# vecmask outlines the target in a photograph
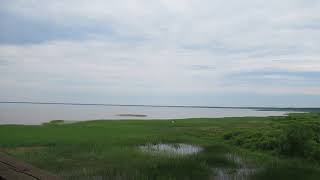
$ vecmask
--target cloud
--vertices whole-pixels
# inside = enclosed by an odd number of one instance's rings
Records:
[[[300,47],[309,46],[302,49],[316,48],[311,44],[319,41],[320,36],[317,30],[313,29],[300,29],[294,28],[295,26],[308,27],[313,23],[317,23],[320,17],[318,11],[320,3],[316,1],[297,1],[287,0],[279,2],[274,0],[266,2],[264,1],[253,1],[247,0],[240,3],[237,1],[193,1],[183,0],[167,1],[163,0],[155,1],[134,1],[130,0],[118,1],[107,1],[97,0],[89,1],[69,0],[61,2],[57,1],[46,1],[40,0],[28,1],[17,0],[13,1],[4,1],[2,8],[5,12],[37,22],[50,23],[59,27],[69,27],[67,30],[74,29],[77,34],[87,27],[92,27],[85,33],[91,37],[102,38],[110,33],[103,33],[103,29],[110,29],[116,36],[131,37],[147,39],[155,43],[174,44],[189,46],[201,46],[204,48],[213,48],[217,46],[219,51],[225,49],[226,53],[234,52],[253,51],[269,49],[271,51],[290,49],[295,45]],[[102,32],[97,32],[93,29],[102,29]]]
[[[210,94],[255,93],[263,95],[287,94],[306,95],[320,95],[320,86],[315,83],[314,74],[309,76],[300,73],[320,73],[320,30],[316,24],[320,18],[320,2],[312,0],[308,1],[296,0],[272,1],[226,1],[160,0],[156,1],[138,0],[109,1],[95,0],[90,1],[74,0],[61,1],[39,0],[26,1],[20,0],[0,0],[0,26],[4,33],[0,37],[0,76],[2,96],[18,97],[19,90],[11,91],[11,89],[25,90],[30,97],[38,97],[40,93],[51,93],[53,99],[60,95],[78,93],[78,97],[95,94],[100,97],[160,96],[175,96],[183,94],[196,97]]]
[[[6,78],[15,79],[22,87],[26,84],[34,82],[35,88],[44,84],[54,86],[84,89],[92,88],[103,89],[111,93],[117,93],[121,92],[125,93],[153,91],[158,92],[170,92],[174,93],[183,92],[206,92],[235,91],[239,90],[235,86],[231,88],[224,85],[223,81],[227,80],[227,82],[236,83],[235,78],[227,79],[227,75],[238,73],[251,72],[250,78],[256,76],[260,70],[266,70],[273,71],[277,70],[297,72],[318,72],[320,69],[320,62],[311,58],[303,61],[293,59],[288,57],[290,60],[275,61],[268,59],[249,59],[239,56],[215,56],[209,53],[205,53],[201,51],[192,51],[177,47],[176,48],[159,46],[150,47],[143,44],[133,46],[123,43],[88,41],[71,42],[67,41],[59,41],[40,44],[35,44],[19,46],[14,45],[0,46],[0,52],[3,58],[10,60],[14,65],[5,68],[1,79]],[[258,82],[253,81],[251,85],[253,89]],[[305,93],[309,92],[306,86]],[[215,66],[215,70],[210,68]],[[130,92],[126,91],[130,88]]]

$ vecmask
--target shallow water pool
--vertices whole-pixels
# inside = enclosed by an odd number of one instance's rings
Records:
[[[204,149],[202,147],[188,144],[184,144],[180,143],[181,144],[153,144],[143,145],[139,146],[139,149],[144,152],[153,153],[163,153],[177,155],[186,155],[195,154],[200,152]]]

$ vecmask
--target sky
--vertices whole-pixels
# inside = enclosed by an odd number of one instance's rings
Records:
[[[320,107],[320,0],[202,0],[43,0],[0,0],[0,101],[27,101],[50,102],[95,103],[174,105],[233,106]]]

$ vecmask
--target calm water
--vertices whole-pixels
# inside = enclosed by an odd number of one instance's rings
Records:
[[[188,155],[197,153],[203,150],[203,148],[202,147],[189,144],[183,144],[179,143],[181,144],[151,144],[139,146],[140,150],[144,152],[151,153],[164,153],[170,155]]]
[[[0,104],[0,124],[39,124],[53,120],[71,120],[75,121],[99,119],[172,119],[182,118],[215,117],[232,117],[255,116],[276,116],[283,115],[288,112],[274,111],[258,111],[250,109],[241,109],[219,108],[199,108],[165,107],[147,107],[125,106],[110,106],[88,105],[73,105],[51,104]],[[145,115],[145,117],[126,116],[129,114],[136,115]]]

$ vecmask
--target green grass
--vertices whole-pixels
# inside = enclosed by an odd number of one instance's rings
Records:
[[[60,121],[55,121],[41,125],[0,125],[0,149],[18,158],[26,161],[38,167],[51,171],[66,179],[151,179],[167,180],[182,179],[210,179],[215,175],[214,168],[224,168],[237,169],[240,165],[226,158],[226,154],[235,154],[241,158],[247,167],[259,169],[250,179],[320,179],[319,155],[320,133],[320,113],[308,113],[306,114],[291,114],[287,117],[260,117],[201,119],[189,119],[175,120],[175,124],[168,120],[155,120],[151,121],[137,120],[109,121],[89,121],[70,124],[64,124]],[[204,147],[204,151],[197,154],[185,156],[168,156],[161,154],[152,154],[139,151],[138,146],[151,143],[167,143],[171,144],[182,143],[198,145]],[[311,132],[303,135],[304,131]],[[299,130],[295,127],[303,127]]]

